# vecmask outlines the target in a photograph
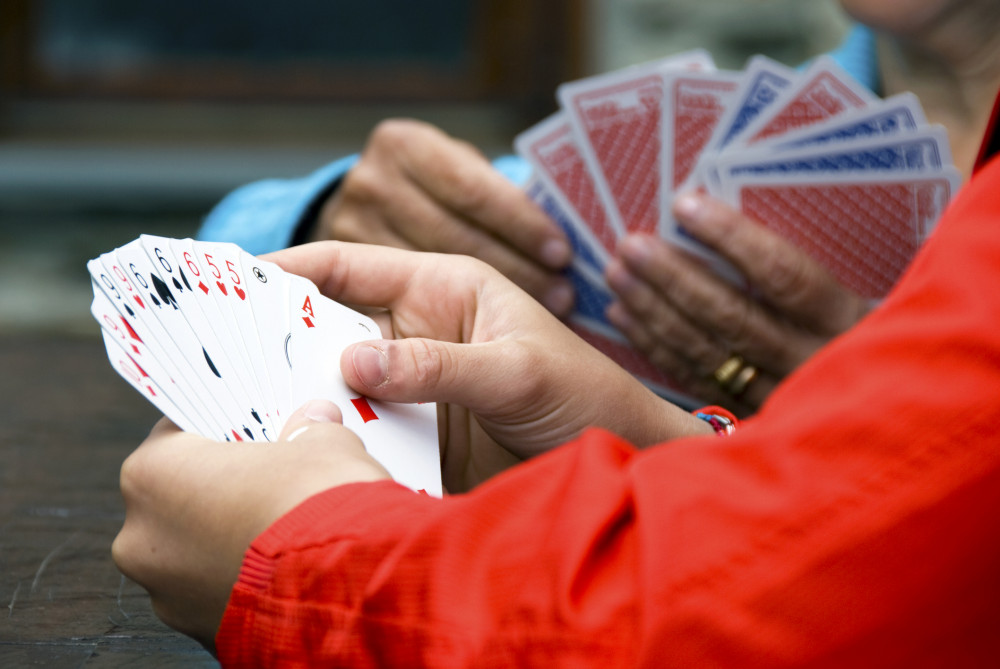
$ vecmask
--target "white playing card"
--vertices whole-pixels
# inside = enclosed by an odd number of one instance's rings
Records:
[[[408,405],[379,402],[362,397],[347,386],[340,371],[341,352],[350,344],[382,337],[379,328],[373,320],[322,295],[313,283],[299,277],[289,276],[290,339],[288,348],[291,367],[294,405],[299,406],[312,399],[327,399],[341,407],[344,425],[360,436],[369,453],[385,467],[395,480],[414,489],[439,497],[442,490],[436,414],[436,404]]]
[[[174,379],[183,380],[182,392],[189,392],[188,399],[192,404],[204,407],[201,415],[212,418],[207,421],[214,426],[223,426],[222,430],[201,434],[219,439],[241,439],[239,424],[230,422],[230,418],[208,394],[198,374],[157,319],[151,315],[144,317],[139,315],[146,311],[148,298],[136,294],[130,282],[113,274],[101,259],[108,255],[112,264],[116,262],[112,254],[105,254],[101,258],[90,260],[87,265],[95,287],[104,294],[120,315],[140,337],[143,342]]]
[[[244,275],[240,256],[241,250],[234,244],[206,242],[195,243],[182,240],[182,244],[190,251],[200,265],[203,276],[210,288],[208,295],[215,304],[214,311],[202,301],[203,311],[214,324],[214,330],[221,337],[226,336],[227,345],[236,353],[230,357],[242,375],[255,391],[251,398],[262,408],[261,412],[266,422],[270,424],[270,434],[275,437],[279,432],[273,412],[278,405],[274,394],[269,372],[260,346],[257,323],[248,296],[248,281]]]
[[[266,368],[275,404],[275,415],[274,426],[279,434],[288,416],[297,408],[293,403],[291,372],[286,353],[286,345],[290,334],[288,316],[288,275],[277,265],[262,260],[248,253],[240,251],[240,262],[245,280],[247,297],[254,319],[261,359]]]
[[[274,402],[263,388],[269,381],[254,365],[253,358],[247,348],[249,340],[255,345],[254,322],[244,309],[235,310],[246,303],[245,283],[242,279],[235,254],[225,258],[227,248],[236,246],[182,239],[169,241],[175,260],[191,273],[196,289],[192,302],[198,309],[185,311],[185,316],[197,332],[205,331],[209,342],[214,336],[241,386],[233,395],[245,398],[255,410],[251,413],[255,420],[260,420],[269,439],[275,439],[278,433],[269,414]]]
[[[274,440],[291,411],[311,399],[333,400],[343,411],[345,425],[358,434],[368,450],[399,482],[432,495],[442,495],[436,409],[435,404],[407,405],[374,402],[355,393],[345,384],[339,367],[341,351],[350,343],[382,337],[375,321],[320,294],[315,285],[229,245],[145,236],[89,262],[95,297],[90,311],[101,325],[108,359],[120,375],[183,429],[222,441]],[[242,331],[247,334],[231,342],[224,334]],[[247,391],[266,386],[263,399]],[[249,361],[240,373],[236,372],[244,357]],[[245,356],[236,355],[236,346],[243,346]],[[261,419],[261,415],[273,416],[273,422]]]
[[[156,356],[143,338],[117,310],[102,290],[95,286],[91,312],[100,325],[106,340],[108,356],[116,370],[135,386],[182,429],[202,434],[221,435],[226,432],[210,417],[206,417],[190,398],[195,397],[194,393],[167,358]],[[143,383],[146,377],[152,380],[157,390]],[[167,402],[171,407],[169,412],[164,406]]]
[[[247,392],[248,388],[215,335],[214,328],[203,322],[204,318],[196,304],[197,297],[190,291],[173,293],[173,302],[154,304],[142,316],[157,320],[181,354],[195,370],[205,392],[199,400],[222,407],[224,418],[239,426],[232,434],[232,439],[270,440],[269,427],[261,417],[261,403],[253,401]],[[133,274],[143,278],[150,287],[150,291],[154,290],[152,277],[158,273],[142,247],[134,242],[101,257],[107,267],[108,262],[123,264]],[[131,283],[129,276],[122,276],[123,281]],[[158,283],[166,285],[161,276]]]
[[[106,330],[102,328],[102,336],[109,361],[117,373],[138,391],[160,411],[183,430],[191,432],[200,432],[199,428],[190,421],[188,412],[179,408],[163,389],[155,379],[148,374],[144,367],[140,366],[135,359],[121,344],[121,340],[116,338]]]

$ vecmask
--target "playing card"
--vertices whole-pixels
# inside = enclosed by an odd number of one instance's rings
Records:
[[[166,416],[170,418],[183,430],[196,433],[200,429],[188,419],[189,414],[187,410],[180,409],[166,393],[155,379],[148,374],[144,368],[137,363],[133,355],[122,346],[122,341],[116,338],[107,330],[102,328],[102,336],[109,361],[115,371]]]
[[[861,296],[875,299],[884,297],[897,281],[961,184],[961,175],[953,168],[943,168],[936,173],[889,173],[885,174],[857,173],[806,175],[746,175],[728,184],[724,198],[742,212],[796,245],[829,269],[840,282]]]
[[[279,431],[274,424],[271,410],[275,406],[274,401],[262,388],[270,383],[265,374],[253,361],[260,359],[259,350],[254,356],[247,350],[247,341],[256,337],[253,319],[247,312],[245,283],[240,275],[231,244],[227,259],[223,245],[186,239],[168,240],[168,245],[174,256],[174,260],[188,272],[196,288],[190,295],[187,309],[184,314],[192,328],[201,333],[200,338],[217,344],[224,360],[229,362],[230,372],[241,385],[235,396],[245,399],[253,408],[253,418],[261,420],[269,439],[275,439]]]
[[[742,72],[717,72],[709,60],[688,70],[681,60],[646,64],[561,85],[557,92],[562,111],[519,136],[517,149],[532,164],[538,178],[531,195],[567,232],[577,257],[568,273],[578,295],[570,326],[667,399],[690,401],[681,387],[658,372],[612,328],[603,315],[615,297],[596,270],[603,270],[603,251],[614,252],[609,242],[631,232],[653,232],[689,251],[739,290],[753,291],[735,267],[691,237],[669,214],[675,195],[689,189],[719,197],[818,257],[847,286],[873,299],[883,296],[900,276],[959,184],[943,127],[929,126],[916,97],[908,93],[881,100],[827,57],[818,58],[802,72],[760,56],[750,59]],[[584,212],[594,208],[595,192],[608,221]]]
[[[780,98],[780,93],[798,79],[799,75],[794,70],[763,56],[756,56],[750,60],[730,103],[718,121],[712,135],[706,143],[688,177],[673,190],[677,193],[704,188],[704,162],[707,157],[716,155],[722,150],[749,125]],[[669,213],[670,202],[674,193],[666,193],[663,198],[664,226],[660,228],[668,238],[673,223]]]
[[[414,489],[440,497],[442,489],[435,404],[397,404],[372,400],[359,395],[347,386],[340,371],[340,361],[343,350],[350,344],[382,337],[378,325],[370,318],[323,296],[313,283],[289,274],[288,281],[289,330],[288,359],[291,371],[294,405],[299,406],[312,399],[327,399],[342,408],[343,423],[361,438],[368,452],[386,468],[395,480]]]
[[[756,56],[751,58],[744,72],[738,88],[734,93],[732,103],[719,120],[712,136],[705,146],[705,151],[713,152],[725,149],[748,125],[759,117],[772,105],[780,99],[780,94],[801,76],[794,70],[764,56]]]
[[[749,146],[757,142],[826,120],[852,109],[862,108],[878,100],[874,94],[851,77],[830,58],[824,56],[817,59],[809,69],[793,84],[783,90],[779,98],[739,133],[729,139],[726,150]]]
[[[596,189],[593,177],[587,168],[565,112],[558,112],[515,137],[515,148],[532,166],[536,177],[544,184],[547,194],[556,200],[566,219],[571,225],[572,231],[566,230],[573,238],[575,255],[582,255],[596,259],[594,265],[600,271],[614,250],[618,239],[615,230],[611,225]]]
[[[939,169],[952,162],[946,131],[940,126],[927,126],[904,134],[823,144],[772,152],[766,147],[750,151],[723,153],[708,164],[706,173],[714,175],[706,181],[711,194],[721,196],[726,189],[725,183],[743,175],[834,173],[848,171],[923,171]]]
[[[226,432],[211,417],[207,417],[190,399],[195,395],[168,359],[157,358],[141,335],[132,327],[127,318],[118,313],[114,305],[99,287],[95,286],[91,312],[101,326],[106,345],[106,350],[113,367],[166,415],[172,418],[183,429],[200,433],[222,435]]]
[[[658,209],[662,214],[662,220],[658,221],[657,229],[663,236],[672,218],[669,214],[674,195],[679,187],[689,178],[702,152],[733,99],[742,77],[740,73],[717,71],[693,73],[676,72],[665,75],[666,98],[663,105],[661,172],[660,204]]]
[[[587,236],[584,224],[570,215],[560,199],[539,179],[533,176],[525,185],[525,191],[529,198],[539,206],[563,231],[566,235],[573,252],[572,267],[585,274],[592,276],[598,276],[602,274],[605,263],[604,259],[598,255],[593,246],[585,241]]]
[[[434,495],[442,494],[435,405],[380,404],[351,391],[340,374],[339,358],[346,344],[382,336],[377,324],[368,317],[324,297],[309,280],[291,275],[230,245],[145,236],[89,262],[95,296],[90,310],[101,327],[108,359],[120,375],[183,429],[219,440],[275,440],[291,411],[312,398],[334,400],[343,412],[345,425],[360,435],[367,449],[399,482]]]
[[[245,278],[247,298],[253,318],[262,361],[265,366],[275,404],[275,429],[280,432],[289,415],[297,408],[294,404],[292,389],[291,372],[285,354],[285,345],[289,335],[287,274],[277,265],[260,259],[240,250],[240,264]]]
[[[88,269],[92,277],[95,288],[101,291],[141,340],[168,371],[169,375],[183,385],[182,389],[190,403],[204,408],[199,412],[212,425],[223,425],[222,432],[214,430],[204,434],[213,438],[233,440],[254,439],[254,433],[248,429],[244,431],[243,421],[236,411],[228,412],[209,394],[202,382],[199,366],[212,363],[207,352],[201,360],[189,361],[157,318],[148,312],[153,308],[171,303],[151,293],[142,296],[125,275],[112,252],[88,262]],[[191,362],[196,363],[199,367],[192,366]]]
[[[270,434],[275,437],[280,431],[275,410],[279,405],[275,398],[273,385],[259,339],[259,330],[251,303],[248,297],[249,285],[242,268],[241,251],[235,244],[200,242],[196,245],[193,241],[181,240],[181,244],[200,265],[202,276],[210,287],[207,296],[214,302],[215,308],[202,302],[202,312],[215,323],[214,331],[227,351],[233,351],[229,357],[253,392],[247,395],[262,408],[263,419],[270,424]]]
[[[771,152],[819,145],[831,142],[879,138],[917,130],[928,125],[917,97],[911,93],[902,93],[887,99],[875,102],[863,108],[845,112],[825,121],[759,142],[754,148],[768,148]]]
[[[664,73],[677,69],[715,69],[703,51],[651,63],[634,66],[621,71],[564,84],[557,91],[560,102],[567,114],[580,149],[610,222],[618,237],[631,232],[656,233],[659,221],[662,107],[665,92]]]
[[[197,402],[220,408],[224,419],[238,426],[232,433],[232,439],[269,440],[275,438],[262,415],[263,404],[249,396],[247,383],[216,338],[215,329],[199,321],[204,318],[199,309],[193,308],[180,292],[169,292],[174,299],[163,300],[158,295],[157,287],[167,285],[141,246],[135,241],[99,258],[119,280],[119,285],[129,285],[138,294],[143,292],[149,307],[139,313],[140,320],[151,328],[154,320],[179,353],[195,372],[198,383],[192,384],[198,394]]]

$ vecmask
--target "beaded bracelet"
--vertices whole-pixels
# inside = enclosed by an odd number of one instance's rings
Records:
[[[718,436],[726,436],[734,433],[738,424],[738,419],[730,412],[718,406],[708,406],[692,413],[698,418],[710,424]]]

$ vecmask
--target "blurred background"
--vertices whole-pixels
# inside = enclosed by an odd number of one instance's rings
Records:
[[[793,65],[838,43],[845,24],[833,0],[422,0],[237,2],[228,0],[5,0],[0,3],[0,331],[98,331],[89,321],[89,286],[83,262],[144,232],[174,236],[191,236],[205,212],[231,188],[257,178],[303,175],[334,158],[360,150],[370,129],[381,118],[403,115],[426,119],[494,154],[509,152],[513,135],[555,110],[554,88],[561,82],[697,47],[710,49],[720,66],[739,68],[750,54],[761,53]]]

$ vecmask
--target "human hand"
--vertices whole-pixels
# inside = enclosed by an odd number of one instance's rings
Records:
[[[388,308],[392,339],[364,342],[347,348],[340,362],[346,382],[358,392],[377,399],[403,402],[438,401],[445,487],[452,493],[467,489],[512,464],[573,439],[587,426],[605,427],[641,447],[686,434],[712,433],[705,423],[656,396],[624,370],[584,342],[534,300],[487,265],[469,257],[411,253],[389,248],[328,242],[290,248],[267,256],[286,270],[309,278],[330,298],[352,304]]]
[[[571,250],[563,232],[525,193],[496,170],[476,149],[425,123],[407,120],[384,121],[374,130],[356,165],[321,210],[312,241],[331,239],[380,245],[413,250],[469,255],[489,263],[558,315],[564,316],[571,310],[573,301],[571,284],[558,273],[571,261]]]
[[[651,361],[700,397],[745,415],[756,410],[777,383],[833,337],[847,330],[864,316],[870,308],[868,301],[844,288],[825,268],[787,241],[720,202],[701,195],[684,194],[675,201],[674,214],[687,231],[730,262],[745,275],[756,294],[756,299],[730,285],[693,257],[663,241],[641,237],[626,238],[619,247],[617,259],[608,264],[607,281],[620,299],[608,309],[607,316]],[[742,360],[744,377],[738,380],[739,360],[730,366],[729,383],[717,382],[714,374],[726,375],[723,366],[735,354]],[[751,365],[757,372],[741,392],[731,392],[752,374]]]
[[[314,494],[341,484],[389,478],[387,473],[366,451],[355,434],[342,426],[340,410],[330,402],[316,401],[308,403],[288,419],[278,443],[217,442],[181,431],[165,418],[154,427],[148,438],[122,463],[121,484],[127,518],[112,546],[113,559],[123,574],[142,585],[149,593],[154,611],[166,624],[196,639],[210,650],[246,551],[253,539],[284,514]]]

